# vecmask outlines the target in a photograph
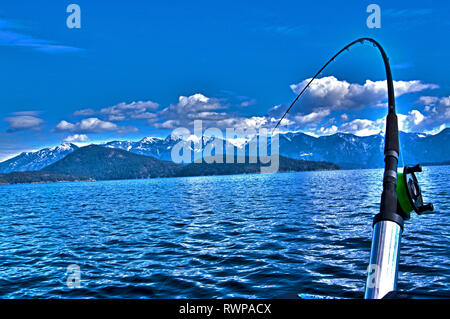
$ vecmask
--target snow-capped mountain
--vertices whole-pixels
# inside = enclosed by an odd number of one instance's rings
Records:
[[[332,135],[316,137],[301,133],[288,133],[286,134],[281,134],[279,139],[280,149],[280,154],[291,158],[315,161],[327,161],[335,163],[344,168],[356,168],[381,167],[383,163],[384,137],[380,135],[375,135],[364,137],[360,137],[349,134],[337,133]]]
[[[372,168],[384,166],[384,136],[380,134],[363,137],[356,136],[351,134],[337,133],[332,135],[326,136],[315,137],[301,133],[287,133],[280,135],[279,143],[280,147],[280,154],[290,158],[318,161],[328,161],[337,164],[343,168]],[[399,165],[407,164],[428,163],[438,163],[450,160],[450,127],[435,135],[428,135],[424,134],[400,132],[399,136],[400,146],[400,154]]]
[[[200,153],[210,144],[218,140],[226,146],[226,142],[218,138],[205,136],[199,137],[192,135],[184,139],[180,136],[171,134],[164,139],[156,137],[147,137],[137,142],[127,141],[114,141],[104,144],[103,146],[111,148],[119,148],[136,154],[155,157],[161,160],[171,161],[172,159],[171,154],[173,147],[179,143],[183,143],[182,147],[188,149],[192,152],[191,161],[195,153]]]
[[[0,173],[7,173],[15,171],[36,171],[41,169],[61,159],[78,148],[76,145],[69,143],[64,143],[59,146],[48,148],[33,152],[24,152],[19,155],[15,157],[0,163]]]
[[[365,168],[384,167],[384,136],[376,135],[361,137],[350,134],[338,133],[333,135],[316,137],[307,134],[296,132],[279,134],[279,154],[290,158],[314,161],[326,161],[334,163],[343,168]],[[208,154],[213,155],[217,152],[211,150],[216,143],[223,146],[222,153],[225,153],[226,147],[233,147],[236,153],[244,148],[245,154],[252,156],[254,153],[250,152],[251,146],[249,146],[260,138],[255,136],[252,140],[240,138],[227,141],[219,138],[205,136],[201,137],[191,136],[185,139],[173,134],[164,139],[157,137],[147,137],[136,142],[130,141],[112,141],[100,146],[122,149],[137,154],[154,157],[161,160],[172,161],[171,154],[173,147],[179,143],[191,152],[191,161],[198,155],[206,149]],[[400,166],[406,164],[446,162],[450,160],[450,127],[435,135],[400,132]],[[57,147],[49,148],[34,152],[23,153],[0,164],[0,173],[7,173],[13,171],[39,170],[59,160],[78,148],[72,144],[63,144]],[[271,142],[269,139],[268,146],[269,151]]]
[[[109,148],[118,148],[137,154],[141,155],[150,156],[163,160],[171,160],[171,150],[174,145],[180,141],[180,137],[169,135],[166,139],[155,137],[148,137],[144,138],[139,141],[135,142],[131,141],[114,141],[102,145]]]

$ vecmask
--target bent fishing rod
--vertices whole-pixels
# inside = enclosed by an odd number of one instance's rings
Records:
[[[410,213],[414,211],[419,214],[425,211],[434,211],[432,203],[424,205],[421,191],[415,173],[422,171],[421,165],[410,167],[405,165],[403,173],[398,173],[399,144],[398,121],[395,108],[395,101],[394,88],[389,60],[382,46],[375,40],[371,38],[360,38],[347,45],[339,51],[316,73],[293,101],[280,119],[272,132],[274,132],[291,109],[314,80],[320,75],[322,71],[342,53],[357,43],[369,42],[380,51],[384,64],[386,73],[388,100],[388,112],[386,120],[384,159],[385,164],[379,214],[375,215],[373,222],[373,233],[370,259],[364,297],[368,299],[379,299],[396,293],[401,239],[404,226],[404,221],[410,218]]]

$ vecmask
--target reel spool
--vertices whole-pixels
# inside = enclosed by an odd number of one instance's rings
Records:
[[[397,184],[396,191],[398,199],[397,205],[398,207],[398,211],[403,217],[406,220],[410,218],[410,214],[413,210],[419,215],[426,211],[433,211],[434,207],[432,203],[425,204],[424,206],[422,194],[415,172],[422,172],[422,168],[420,164],[415,166],[405,166],[403,172],[397,174]]]

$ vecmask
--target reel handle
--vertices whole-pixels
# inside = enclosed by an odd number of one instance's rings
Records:
[[[428,204],[421,206],[417,209],[419,210],[418,214],[421,214],[422,212],[429,211],[434,211],[434,205],[432,203],[428,203]]]
[[[421,190],[415,173],[419,173],[422,172],[422,166],[418,164],[414,166],[405,166],[403,172],[404,173],[398,173],[398,178],[396,191],[397,193],[398,206],[402,215],[406,219],[410,219],[410,214],[413,210],[419,215],[427,211],[434,211],[434,206],[432,203],[424,204]]]
[[[411,173],[422,172],[422,166],[419,164],[418,164],[414,166],[406,166],[404,169],[404,173],[409,174]]]

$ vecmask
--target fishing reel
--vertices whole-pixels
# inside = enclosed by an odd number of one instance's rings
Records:
[[[397,174],[397,185],[396,190],[398,201],[397,200],[398,213],[406,220],[410,218],[410,214],[413,210],[419,215],[426,211],[433,211],[435,206],[431,203],[424,205],[421,190],[415,173],[422,172],[422,168],[420,164],[413,166],[405,166],[403,172]]]

